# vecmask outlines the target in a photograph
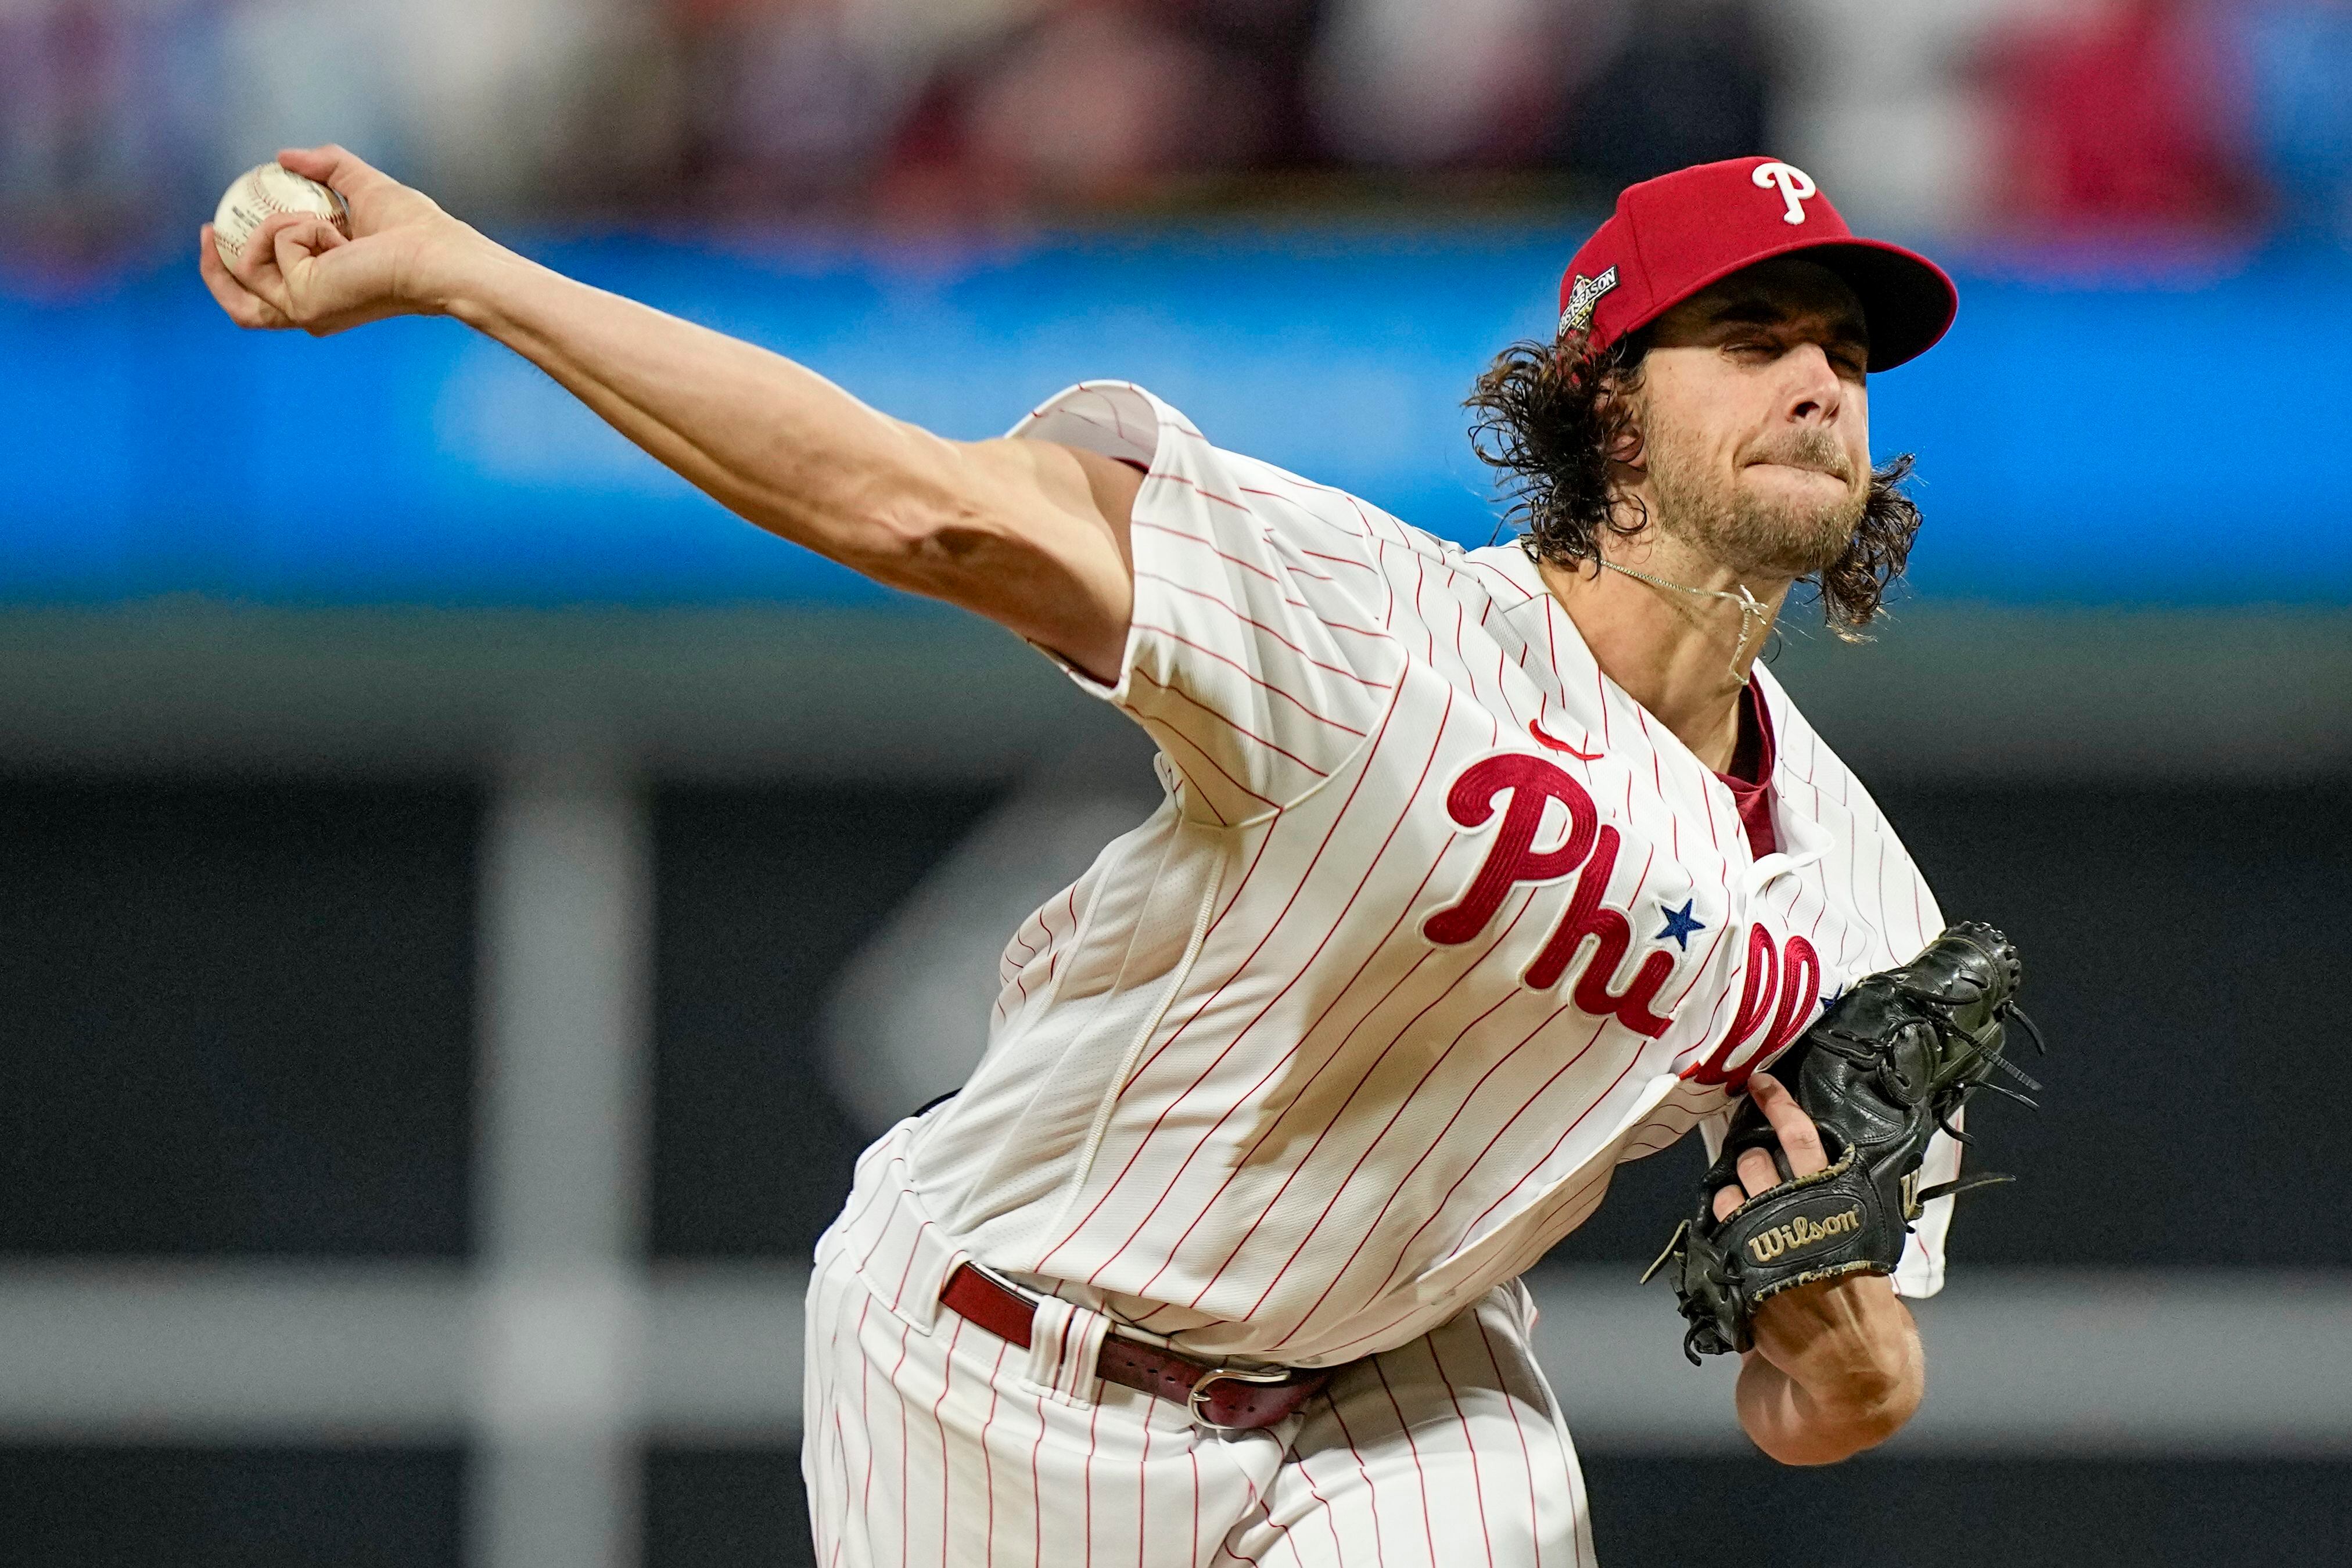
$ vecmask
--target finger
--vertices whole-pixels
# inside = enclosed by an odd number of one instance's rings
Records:
[[[246,288],[236,279],[219,253],[212,225],[206,224],[200,230],[199,271],[206,287],[231,319],[242,328],[264,329],[280,329],[292,326],[291,320]]]
[[[284,149],[278,155],[278,162],[287,169],[331,187],[350,201],[373,191],[396,187],[398,183],[339,145],[331,143],[310,149]]]
[[[1740,1154],[1735,1168],[1748,1197],[1759,1196],[1780,1183],[1780,1175],[1769,1155],[1762,1149],[1751,1148]]]
[[[301,264],[350,242],[330,222],[316,216],[303,215],[277,229],[272,235],[273,259],[281,276],[290,275]]]
[[[1749,1094],[1775,1131],[1791,1173],[1800,1178],[1826,1169],[1829,1163],[1817,1127],[1787,1088],[1769,1073],[1758,1072],[1750,1078]]]
[[[240,284],[290,320],[299,320],[300,314],[294,302],[284,262],[299,263],[310,254],[309,247],[299,245],[281,252],[278,238],[289,231],[325,225],[323,220],[312,214],[279,213],[265,218],[229,263],[229,270]]]
[[[302,214],[280,213],[268,215],[246,237],[243,243],[226,258],[230,273],[247,288],[266,295],[277,268],[276,233],[304,219]]]
[[[1727,1185],[1717,1190],[1713,1200],[1713,1214],[1716,1220],[1719,1222],[1728,1218],[1742,1203],[1746,1196],[1738,1186]]]

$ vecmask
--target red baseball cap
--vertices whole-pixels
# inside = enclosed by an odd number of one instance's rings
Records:
[[[1811,176],[1779,159],[1748,157],[1691,167],[1630,186],[1621,193],[1614,213],[1574,256],[1562,279],[1560,328],[1585,330],[1593,348],[1605,348],[1693,295],[1746,267],[1774,256],[1800,254],[1838,273],[1860,297],[1871,337],[1870,371],[1886,370],[1921,354],[1942,337],[1957,312],[1957,293],[1951,279],[1930,260],[1900,246],[1855,236]]]

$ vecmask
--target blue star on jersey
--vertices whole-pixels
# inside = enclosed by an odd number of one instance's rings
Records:
[[[1661,909],[1665,920],[1665,925],[1654,939],[1662,941],[1670,937],[1677,942],[1678,946],[1686,952],[1689,935],[1706,928],[1705,924],[1693,917],[1692,913],[1695,902],[1688,899],[1679,911]]]

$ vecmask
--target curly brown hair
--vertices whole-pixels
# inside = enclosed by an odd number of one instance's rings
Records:
[[[1478,380],[1464,405],[1474,413],[1470,439],[1480,458],[1498,471],[1506,522],[1523,530],[1520,542],[1531,559],[1564,567],[1599,559],[1601,530],[1629,538],[1648,526],[1646,514],[1622,515],[1625,497],[1612,468],[1638,453],[1640,440],[1629,395],[1638,391],[1652,334],[1645,329],[1594,351],[1581,332],[1564,330],[1553,343],[1523,340],[1502,351]],[[1914,456],[1904,453],[1874,468],[1864,512],[1844,551],[1818,575],[1801,580],[1814,588],[1830,631],[1854,641],[1881,612],[1887,591],[1901,576],[1922,518],[1904,487],[1914,468]]]

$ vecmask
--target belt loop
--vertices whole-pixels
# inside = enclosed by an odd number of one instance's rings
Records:
[[[1059,1402],[1080,1406],[1091,1406],[1098,1401],[1101,1381],[1097,1363],[1110,1322],[1108,1316],[1049,1295],[1041,1297],[1033,1315],[1026,1375],[1032,1385]]]

